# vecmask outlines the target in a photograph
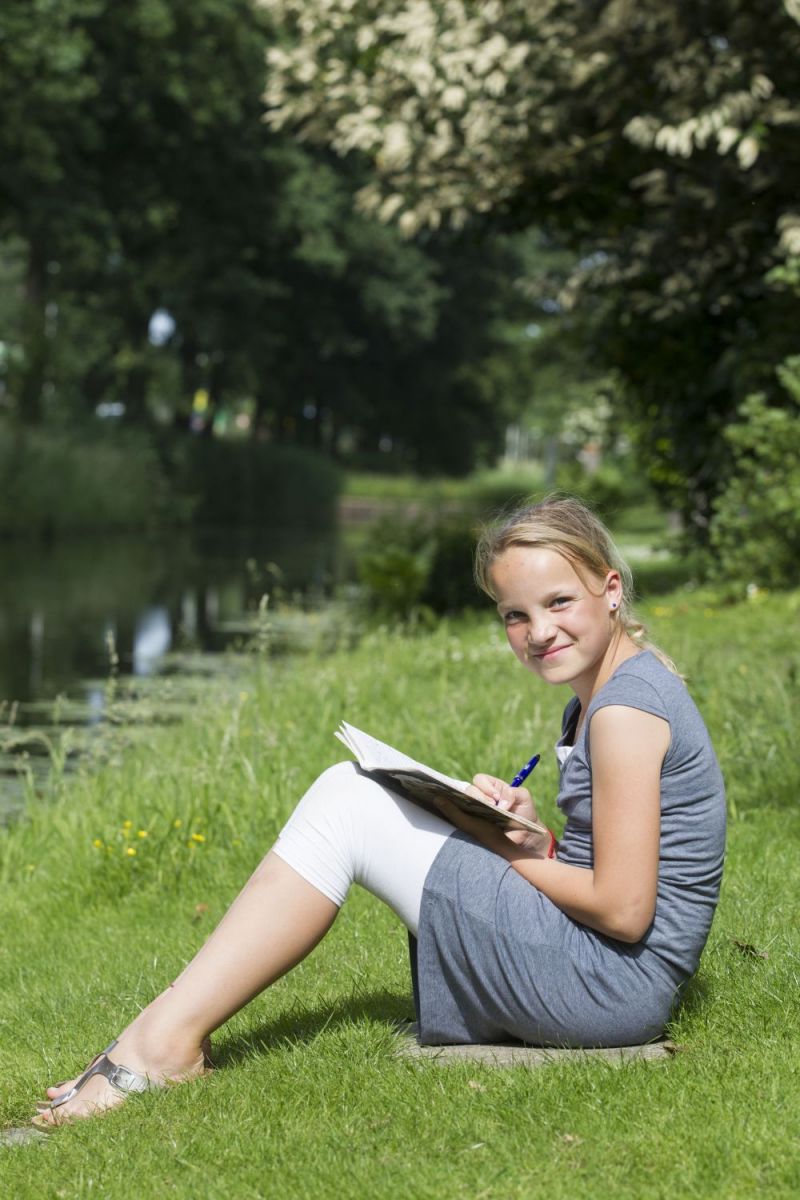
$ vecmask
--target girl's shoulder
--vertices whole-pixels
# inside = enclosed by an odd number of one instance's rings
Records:
[[[621,663],[593,698],[588,709],[587,718],[603,706],[616,705],[641,709],[668,720],[676,703],[680,704],[688,694],[681,679],[671,671],[649,650],[644,650]]]
[[[593,699],[587,713],[587,724],[598,709],[612,704],[642,710],[665,720],[671,728],[673,745],[683,746],[690,755],[699,746],[710,745],[710,738],[701,714],[682,679],[668,668],[650,651],[643,652],[623,662]]]

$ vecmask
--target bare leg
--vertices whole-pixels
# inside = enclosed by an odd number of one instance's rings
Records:
[[[202,1073],[204,1058],[202,1046],[204,1039],[255,996],[306,957],[331,927],[339,908],[275,854],[270,851],[201,950],[172,985],[137,1016],[120,1036],[111,1056],[113,1060],[154,1079],[180,1080]],[[43,1117],[53,1124],[102,1111],[120,1102],[121,1098],[103,1078],[93,1077],[73,1100]],[[52,1099],[72,1083],[47,1090]]]
[[[303,959],[328,931],[353,882],[359,883],[390,906],[411,932],[417,932],[424,885],[430,865],[452,832],[452,825],[383,788],[346,761],[328,769],[318,778],[297,805],[274,850],[267,855],[211,937],[171,987],[154,1000],[122,1033],[110,1054],[111,1060],[155,1081],[189,1079],[204,1071],[203,1040],[253,997]],[[110,1107],[123,1099],[100,1075],[83,1083],[77,1096],[35,1119],[52,1125]],[[75,1080],[47,1090],[51,1100],[66,1095]]]

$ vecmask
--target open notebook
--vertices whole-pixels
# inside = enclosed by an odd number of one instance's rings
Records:
[[[335,735],[355,756],[362,770],[375,776],[416,803],[432,812],[438,812],[434,802],[437,797],[450,798],[463,812],[483,818],[507,829],[523,829],[538,833],[550,833],[545,826],[496,807],[489,801],[467,794],[468,783],[450,777],[413,759],[394,748],[345,722],[341,723]]]

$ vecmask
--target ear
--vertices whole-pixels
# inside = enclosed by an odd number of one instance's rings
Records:
[[[622,583],[620,574],[616,571],[610,571],[606,578],[605,589],[609,604],[610,610],[618,610],[622,602]]]

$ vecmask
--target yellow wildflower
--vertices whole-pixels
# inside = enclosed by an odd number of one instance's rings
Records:
[[[173,828],[178,829],[182,827],[183,823],[180,818],[176,818],[173,822]]]
[[[137,834],[137,837],[141,839],[147,838],[149,836],[149,832],[146,830],[142,830],[140,829]]]
[[[101,839],[95,838],[92,843],[93,847],[99,849],[103,848],[103,843]]]
[[[204,843],[206,839],[204,835],[200,833],[192,833],[190,840],[197,843]]]
[[[134,823],[130,820],[125,820],[122,825],[122,830],[130,830]]]
[[[135,848],[131,847],[127,847],[125,850],[125,854],[128,856],[135,856],[137,852]]]

